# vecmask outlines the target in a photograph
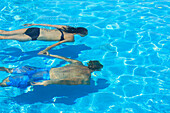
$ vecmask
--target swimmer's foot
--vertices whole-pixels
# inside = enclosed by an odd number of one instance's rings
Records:
[[[0,39],[5,39],[4,36],[0,36]]]
[[[0,30],[0,34],[4,33],[3,32],[3,30]]]
[[[0,67],[0,71],[6,71],[5,67]]]
[[[5,87],[6,85],[2,83],[0,83],[0,87]]]
[[[12,70],[14,70],[10,68],[0,67],[0,71],[6,71],[8,73],[12,73]]]
[[[4,87],[9,86],[5,83],[10,82],[9,77],[7,77],[7,78],[3,80],[0,84],[1,87]]]

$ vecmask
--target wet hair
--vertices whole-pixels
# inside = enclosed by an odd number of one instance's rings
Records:
[[[88,66],[89,69],[96,71],[98,71],[103,68],[103,66],[99,61],[95,60],[93,61],[89,61]]]
[[[76,27],[78,28],[68,26],[64,31],[68,33],[79,33],[85,35],[89,34],[88,33],[88,30],[86,28],[80,27]]]

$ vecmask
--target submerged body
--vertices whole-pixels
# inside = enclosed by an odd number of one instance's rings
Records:
[[[82,36],[86,36],[87,34],[87,29],[80,27],[76,28],[68,26],[61,25],[57,25],[39,24],[24,24],[27,26],[37,26],[35,25],[42,26],[46,26],[56,28],[54,29],[47,29],[35,27],[28,28],[22,29],[11,31],[0,30],[0,34],[4,36],[0,36],[0,39],[16,40],[21,41],[41,40],[44,41],[60,41],[48,47],[39,53],[39,54],[43,54],[52,48],[62,43],[67,42],[74,42],[74,35],[78,34],[78,35]]]
[[[62,59],[67,61],[71,63],[70,64],[66,66],[57,68],[45,69],[37,68],[28,66],[24,66],[13,69],[6,68],[2,67],[1,66],[0,71],[6,71],[6,72],[14,74],[14,75],[17,74],[16,76],[12,76],[8,77],[1,82],[0,85],[1,86],[5,87],[9,86],[20,87],[26,87],[30,85],[42,85],[46,86],[51,84],[70,85],[80,85],[78,84],[86,85],[90,84],[91,73],[94,71],[100,70],[103,66],[99,63],[98,64],[97,63],[98,67],[94,69],[87,66],[85,66],[79,61],[71,59],[56,55],[50,55],[50,56]],[[19,74],[21,75],[18,75]]]

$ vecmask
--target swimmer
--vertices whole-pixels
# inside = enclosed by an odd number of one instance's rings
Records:
[[[46,26],[56,28],[54,29],[47,29],[35,27],[28,28],[22,29],[11,31],[0,30],[0,35],[4,35],[2,36],[0,36],[0,39],[7,39],[11,40],[26,41],[34,40],[49,41],[60,41],[48,47],[42,51],[41,51],[37,54],[43,54],[45,53],[52,48],[62,43],[67,42],[74,42],[74,35],[78,34],[79,35],[82,37],[86,36],[88,33],[87,29],[82,27],[77,27],[77,28],[69,26],[62,25],[58,25],[40,24],[25,24],[23,25],[27,27],[30,26]]]
[[[55,68],[45,69],[27,66],[18,67],[13,69],[14,68],[10,68],[0,67],[0,71],[6,71],[6,72],[14,74],[16,76],[10,76],[4,79],[0,84],[1,87],[5,87],[10,86],[23,88],[32,85],[41,85],[46,86],[51,84],[68,85],[80,85],[80,84],[84,85],[88,85],[90,84],[91,74],[94,71],[100,71],[103,67],[103,65],[98,61],[89,61],[88,66],[83,65],[82,62],[57,55],[55,55],[49,54],[48,51],[46,55],[49,56],[57,58],[62,59],[70,63],[69,65],[61,67]]]

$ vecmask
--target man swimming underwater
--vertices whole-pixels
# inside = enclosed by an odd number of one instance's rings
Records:
[[[70,85],[80,85],[78,84],[89,85],[90,83],[91,73],[94,71],[100,71],[103,67],[103,65],[98,61],[89,61],[88,66],[83,65],[82,62],[81,62],[77,60],[71,59],[57,55],[54,55],[48,53],[48,51],[45,55],[62,59],[70,63],[69,65],[62,67],[46,69],[39,68],[27,66],[25,66],[14,68],[10,68],[0,67],[0,71],[6,71],[6,72],[14,74],[16,76],[10,76],[4,79],[0,84],[1,87],[13,86],[14,87],[20,87],[20,88],[29,86],[30,85],[42,85],[46,86],[51,84]]]

